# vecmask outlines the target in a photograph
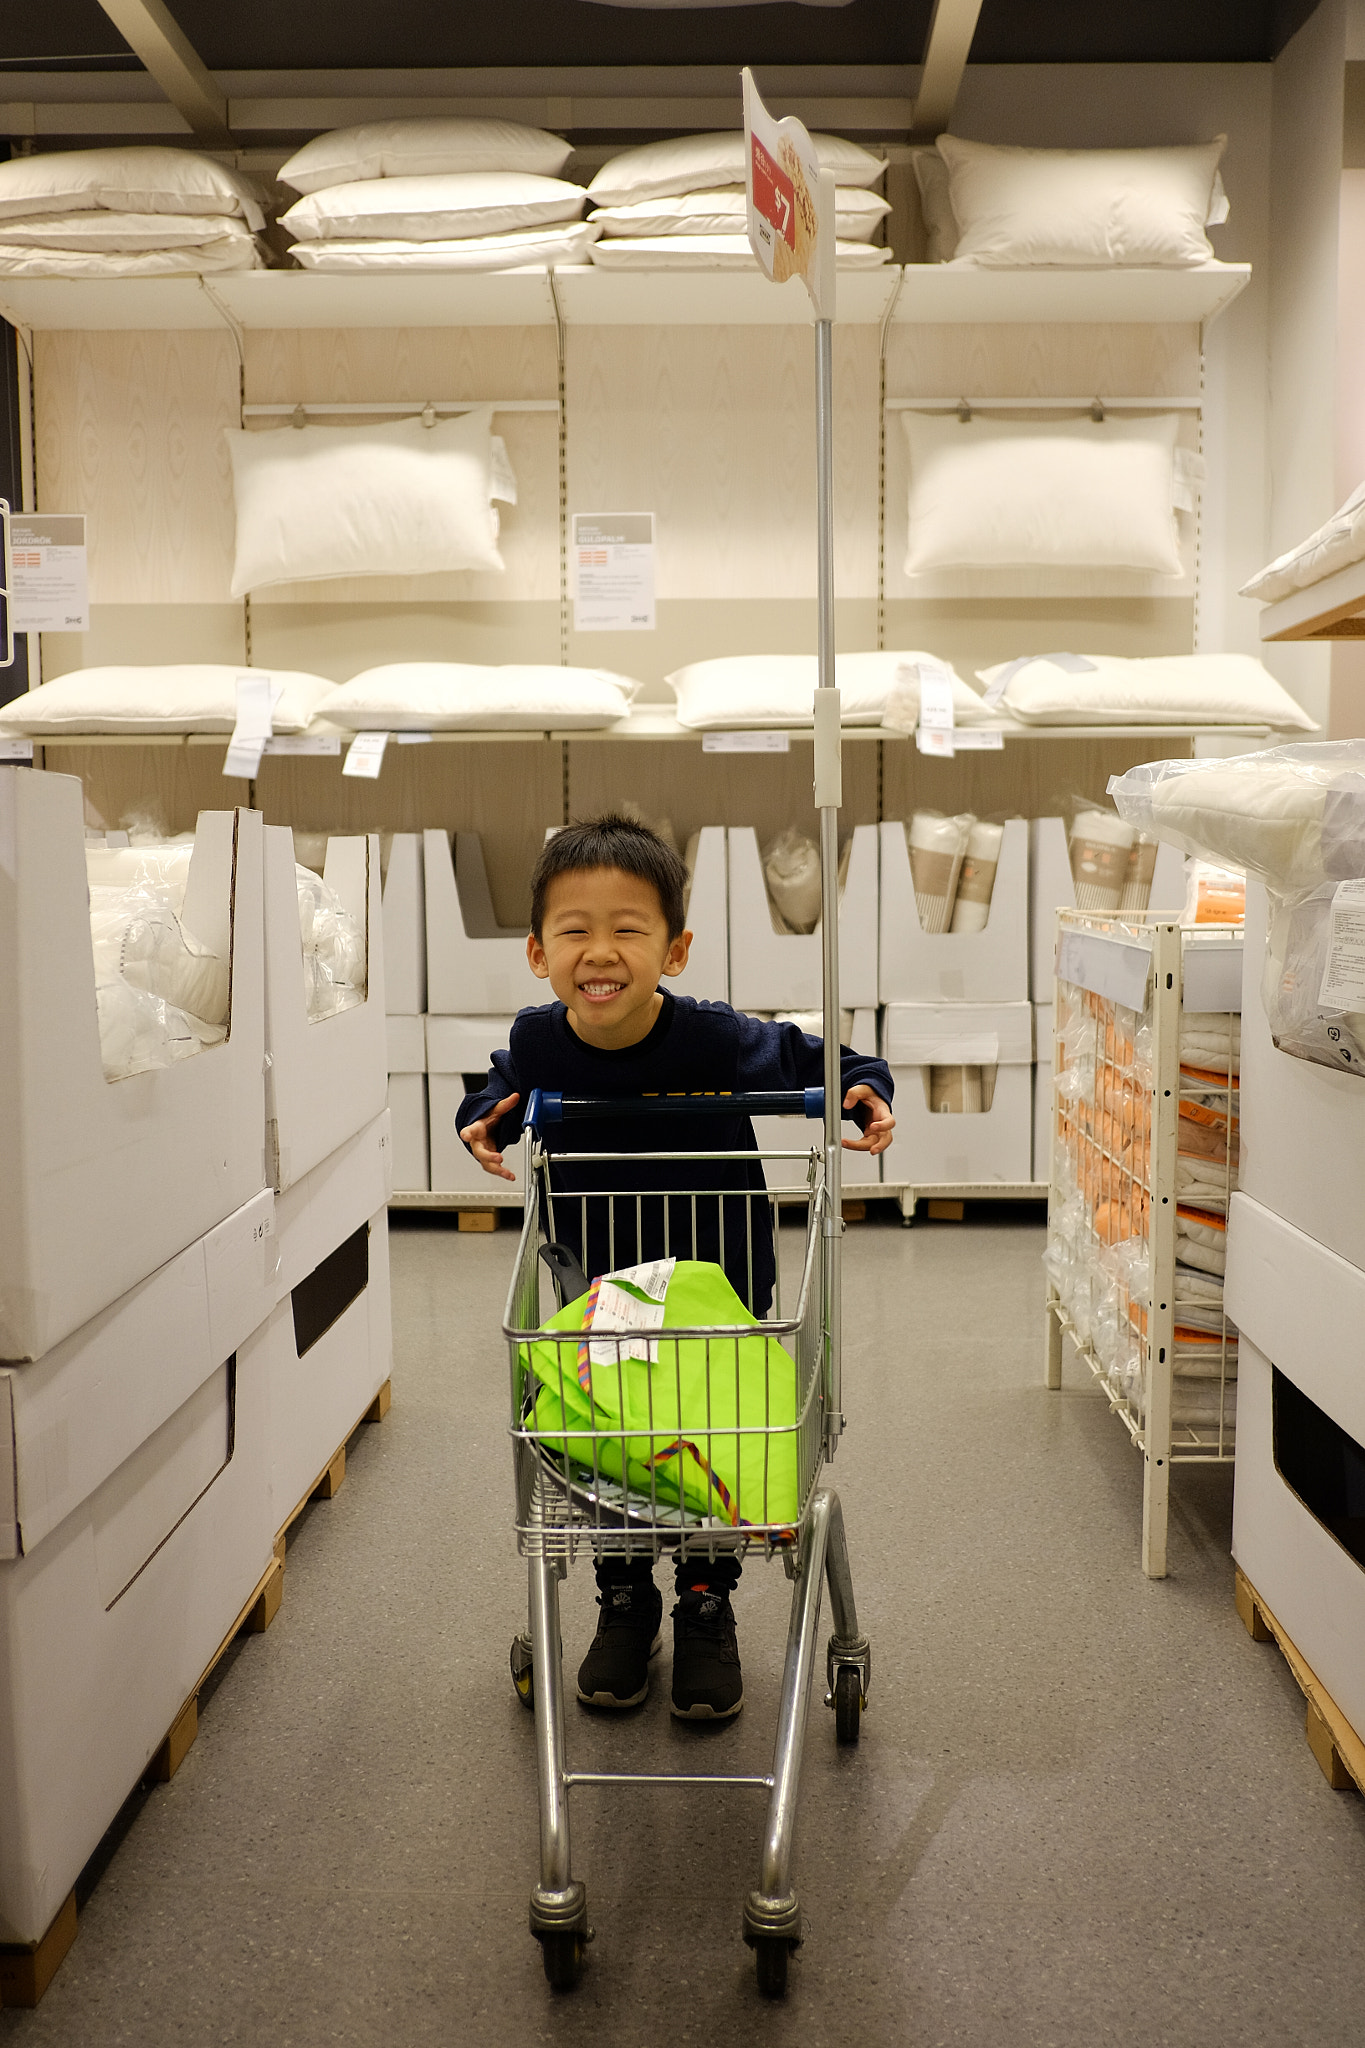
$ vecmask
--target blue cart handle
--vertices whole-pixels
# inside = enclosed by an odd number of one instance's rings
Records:
[[[802,1116],[816,1121],[824,1118],[824,1088],[816,1087],[806,1089],[663,1094],[621,1098],[571,1098],[557,1091],[531,1090],[523,1123],[538,1131],[551,1124],[590,1119],[679,1115]]]

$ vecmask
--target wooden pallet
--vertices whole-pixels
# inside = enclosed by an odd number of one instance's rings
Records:
[[[368,1406],[277,1531],[276,1556],[283,1562],[287,1533],[313,1499],[331,1500],[338,1493],[345,1479],[347,1443],[361,1425],[383,1421],[391,1405],[391,1380],[386,1380]]]
[[[1238,1568],[1235,1577],[1236,1609],[1253,1641],[1275,1641],[1306,1699],[1305,1733],[1308,1744],[1330,1786],[1340,1791],[1353,1787],[1365,1795],[1365,1742],[1342,1713],[1285,1631]]]

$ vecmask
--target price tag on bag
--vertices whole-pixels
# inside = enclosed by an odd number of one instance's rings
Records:
[[[342,775],[370,779],[378,779],[389,736],[388,732],[365,732],[357,735],[351,744],[342,767]]]
[[[955,752],[953,688],[951,678],[938,664],[922,661],[917,664],[919,687],[919,716],[917,740],[920,753],[952,758]]]
[[[1332,898],[1327,958],[1318,999],[1321,1006],[1328,1009],[1359,1010],[1365,1007],[1365,880],[1345,880],[1338,885]]]
[[[272,735],[273,710],[283,692],[283,683],[276,684],[269,672],[250,672],[236,677],[236,722],[229,744],[223,770],[224,775],[252,779],[257,775],[262,754]]]

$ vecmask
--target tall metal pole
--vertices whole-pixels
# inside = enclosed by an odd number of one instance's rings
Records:
[[[828,1210],[825,1226],[830,1322],[830,1419],[827,1449],[831,1451],[842,1427],[840,1354],[842,1197],[841,1190],[841,1104],[839,949],[839,811],[842,804],[839,699],[835,684],[834,638],[832,321],[816,322],[818,631],[818,687],[814,709],[815,799],[820,821],[825,1114],[824,1147]]]

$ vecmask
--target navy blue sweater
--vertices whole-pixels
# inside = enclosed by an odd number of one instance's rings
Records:
[[[792,1024],[763,1022],[730,1008],[663,991],[663,1009],[646,1038],[618,1051],[594,1048],[574,1034],[563,1002],[522,1010],[513,1022],[509,1049],[494,1053],[487,1084],[464,1098],[455,1120],[458,1132],[486,1115],[500,1099],[516,1092],[520,1103],[503,1116],[493,1136],[504,1151],[521,1137],[523,1112],[534,1087],[580,1097],[808,1088],[823,1084],[823,1043]],[[760,1317],[770,1307],[775,1269],[770,1214],[760,1162],[644,1161],[555,1168],[552,1183],[555,1211],[542,1219],[548,1235],[573,1250],[589,1276],[670,1253],[721,1262],[737,1292]],[[756,1140],[748,1116],[685,1115],[656,1119],[643,1112],[638,1118],[587,1120],[544,1128],[543,1139],[550,1153],[756,1151]],[[893,1084],[885,1061],[841,1048],[842,1091],[863,1082],[890,1104]],[[865,1127],[868,1112],[862,1104],[851,1119]],[[630,1199],[607,1202],[607,1190]]]

